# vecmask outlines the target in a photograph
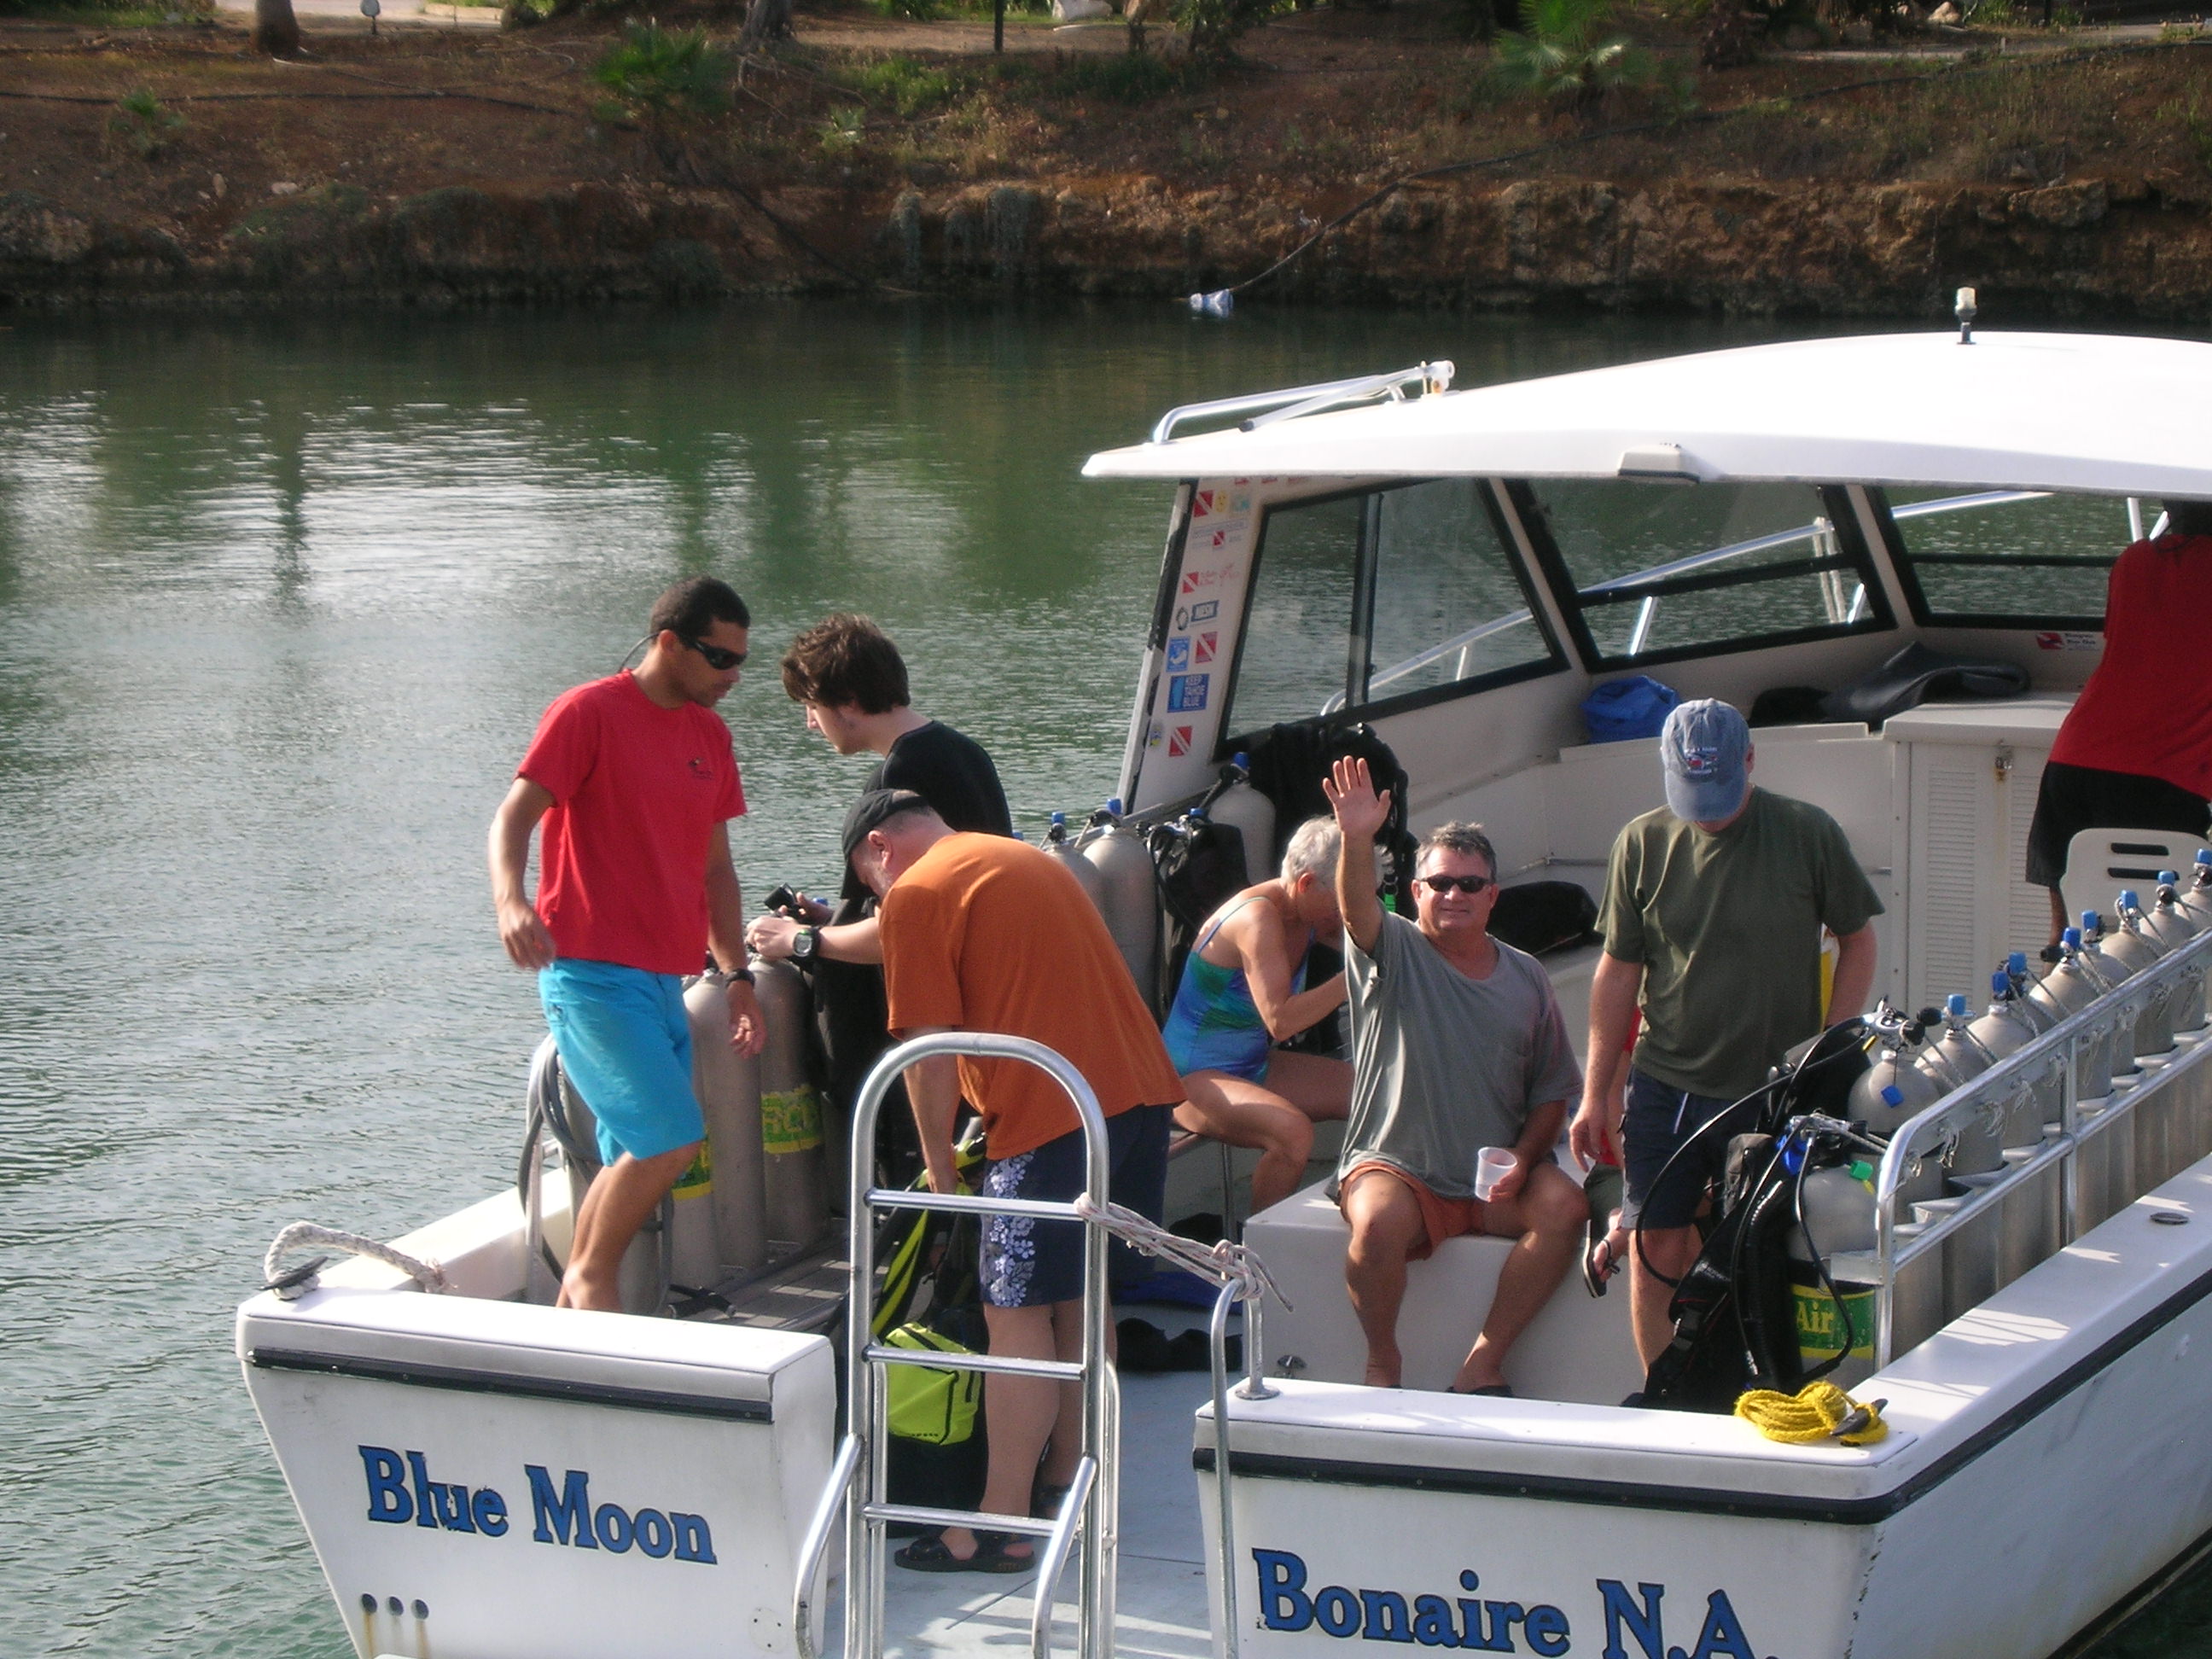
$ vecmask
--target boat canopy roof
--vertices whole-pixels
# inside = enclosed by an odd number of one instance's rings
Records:
[[[2154,337],[2055,333],[1977,333],[1969,345],[1948,331],[1818,338],[1667,358],[1270,421],[1098,453],[1085,466],[1086,477],[1174,479],[1230,477],[1652,478],[1685,483],[1782,481],[2019,489],[2121,495],[2212,497],[2212,343]]]

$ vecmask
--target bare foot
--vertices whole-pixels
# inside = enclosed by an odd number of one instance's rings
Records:
[[[1386,1355],[1370,1352],[1366,1363],[1363,1379],[1366,1385],[1386,1388],[1401,1387],[1402,1364],[1401,1357],[1395,1352]]]

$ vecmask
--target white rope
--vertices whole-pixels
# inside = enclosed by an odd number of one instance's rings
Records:
[[[1272,1293],[1287,1310],[1290,1306],[1256,1254],[1246,1246],[1224,1240],[1209,1246],[1165,1231],[1129,1208],[1115,1204],[1095,1205],[1084,1194],[1073,1200],[1079,1216],[1128,1243],[1142,1255],[1165,1259],[1187,1271],[1223,1285],[1236,1285],[1237,1302],[1251,1302]]]
[[[440,1264],[419,1261],[376,1240],[303,1222],[295,1222],[281,1231],[268,1250],[264,1263],[264,1285],[283,1300],[295,1300],[316,1284],[315,1275],[310,1274],[296,1284],[277,1288],[282,1257],[293,1248],[321,1244],[376,1260],[408,1274],[427,1293],[440,1293],[451,1288]]]

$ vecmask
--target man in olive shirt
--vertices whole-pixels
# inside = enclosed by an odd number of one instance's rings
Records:
[[[1708,1182],[1721,1169],[1729,1136],[1749,1125],[1729,1119],[1698,1136],[1698,1130],[1765,1082],[1769,1069],[1791,1045],[1863,1010],[1872,983],[1876,947],[1870,919],[1883,908],[1837,823],[1817,807],[1751,787],[1753,750],[1743,715],[1723,702],[1684,702],[1671,714],[1660,739],[1668,806],[1630,821],[1612,847],[1601,925],[1605,944],[1592,981],[1588,1063],[1582,1104],[1570,1128],[1571,1147],[1586,1162],[1625,1154],[1626,1194],[1621,1224],[1642,1230],[1629,1253],[1634,1338],[1646,1370],[1673,1338],[1668,1311],[1673,1287],[1701,1247],[1694,1217]],[[1610,1104],[1635,1014],[1642,1018],[1621,1117]],[[1824,1013],[1820,982],[1821,928],[1839,939],[1832,991]],[[1693,1135],[1662,1182],[1660,1172]]]

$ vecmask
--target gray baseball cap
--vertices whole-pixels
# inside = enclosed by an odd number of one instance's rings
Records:
[[[1742,714],[1727,702],[1708,699],[1682,702],[1671,712],[1662,732],[1661,743],[1667,803],[1677,817],[1690,823],[1710,823],[1731,817],[1743,805],[1748,781],[1749,729]]]

